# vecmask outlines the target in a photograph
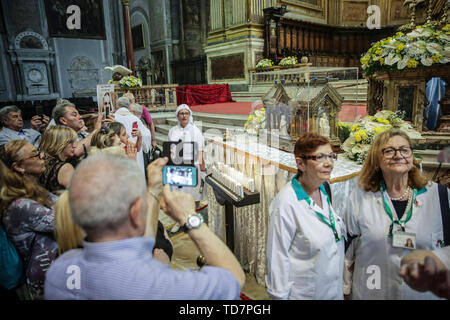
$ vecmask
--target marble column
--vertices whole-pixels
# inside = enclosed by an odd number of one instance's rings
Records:
[[[133,75],[135,75],[136,74],[135,69],[134,57],[132,37],[131,30],[130,19],[130,15],[129,4],[131,0],[121,0],[122,4],[123,14],[124,29],[126,48],[127,64],[128,68],[132,70]]]

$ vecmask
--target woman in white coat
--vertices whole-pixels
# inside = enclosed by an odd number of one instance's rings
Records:
[[[199,180],[196,187],[176,187],[176,191],[179,191],[189,193],[193,196],[196,204],[196,208],[198,208],[202,195],[200,191],[201,181],[201,172],[205,172],[205,167],[203,155],[204,143],[204,138],[202,132],[194,123],[192,113],[188,105],[184,104],[180,104],[177,108],[175,113],[179,124],[170,129],[168,135],[168,140],[171,141],[177,142],[181,140],[184,142],[195,142],[198,149],[198,158],[193,162],[197,168]],[[176,232],[179,230],[179,226],[175,225],[171,230],[171,232]],[[189,153],[193,150],[183,150],[183,154]]]
[[[267,267],[266,285],[269,295],[274,299],[287,299],[292,300],[309,299],[313,300],[322,299],[343,299],[344,236],[346,233],[343,221],[332,208],[329,197],[322,183],[330,179],[336,157],[327,138],[313,133],[307,133],[301,135],[297,141],[294,149],[298,170],[298,174],[277,194],[270,207],[270,219],[266,251]]]
[[[418,164],[414,158],[409,137],[403,131],[392,129],[379,134],[373,141],[360,174],[357,187],[351,192],[344,216],[349,236],[357,238],[353,248],[346,253],[346,272],[350,273],[350,283],[345,286],[346,293],[353,299],[381,299],[385,300],[404,299],[438,299],[435,295],[429,292],[422,293],[412,290],[399,275],[401,258],[416,249],[433,250],[443,245],[443,230],[437,184],[428,182],[418,168]],[[407,239],[412,239],[413,249],[406,245]]]

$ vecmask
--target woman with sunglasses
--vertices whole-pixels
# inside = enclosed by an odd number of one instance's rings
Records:
[[[74,171],[74,166],[68,161],[75,156],[75,150],[74,143],[77,138],[77,133],[72,129],[66,126],[56,125],[46,130],[43,135],[39,147],[40,151],[44,153],[45,167],[45,171],[39,178],[39,183],[49,191],[53,193],[66,189],[69,184]]]
[[[13,243],[23,260],[28,298],[35,299],[42,299],[45,276],[46,271],[57,256],[57,244],[53,237],[54,227],[54,215],[53,206],[58,198],[49,192],[38,184],[38,177],[45,171],[43,156],[34,146],[25,140],[13,140],[0,147],[0,191],[1,197],[0,205],[1,221],[9,239]]]
[[[346,283],[345,292],[352,299],[381,299],[385,300],[408,299],[438,299],[433,293],[417,292],[407,286],[399,275],[401,258],[412,251],[405,243],[408,238],[414,243],[416,249],[433,250],[443,245],[443,229],[437,183],[428,183],[424,175],[420,172],[418,163],[414,158],[410,139],[406,133],[397,129],[392,129],[379,134],[373,141],[359,176],[358,185],[349,196],[344,215],[349,237],[356,237],[346,255],[346,273],[349,272],[350,283]]]
[[[266,250],[267,268],[266,284],[269,295],[274,299],[287,299],[291,300],[310,299],[343,299],[344,236],[346,233],[344,224],[342,220],[333,209],[323,183],[329,180],[337,156],[333,151],[328,139],[314,133],[305,133],[300,136],[296,142],[294,150],[298,171],[289,184],[285,185],[272,202],[270,208],[270,218]]]

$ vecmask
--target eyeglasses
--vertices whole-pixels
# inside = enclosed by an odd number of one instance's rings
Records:
[[[34,151],[36,152],[34,153],[30,156],[26,158],[20,160],[23,161],[24,161],[35,158],[37,157],[42,158],[43,153],[38,151]]]
[[[177,114],[179,115],[184,116],[188,116],[191,114],[188,112],[181,112],[179,113]]]
[[[385,158],[389,159],[395,157],[397,151],[399,152],[401,156],[406,158],[411,156],[412,154],[412,149],[407,147],[403,147],[396,149],[397,148],[393,148],[389,147],[391,148],[386,148],[381,150],[382,153]]]
[[[333,152],[329,154],[318,153],[320,154],[314,155],[301,156],[301,158],[306,159],[310,159],[318,162],[321,163],[325,162],[328,158],[329,159],[332,161],[336,160],[337,158],[337,154]]]

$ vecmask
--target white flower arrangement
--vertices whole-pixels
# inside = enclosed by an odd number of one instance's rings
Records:
[[[341,147],[345,152],[345,155],[351,160],[355,161],[360,164],[363,163],[369,151],[370,145],[375,137],[382,132],[395,127],[405,132],[411,139],[420,139],[422,138],[421,134],[408,123],[403,120],[404,116],[404,112],[400,111],[395,112],[388,110],[378,111],[374,116],[368,116],[352,124],[338,123],[339,130],[345,129],[350,132],[348,137],[344,142]]]
[[[245,122],[244,128],[247,133],[253,135],[258,135],[260,129],[264,129],[265,127],[265,107],[258,109],[253,112],[251,112],[246,123]]]
[[[439,31],[432,26],[426,25],[417,27],[412,31],[406,34],[399,32],[393,36],[379,41],[372,46],[363,56],[360,60],[364,71],[366,75],[371,75],[377,72],[384,71],[389,71],[402,70],[406,68],[413,69],[422,66],[428,67],[434,64],[445,64],[450,62],[450,24],[448,24]]]
[[[297,58],[294,56],[289,56],[284,58],[280,61],[279,66],[289,66],[297,64],[298,62]]]
[[[129,88],[136,88],[142,86],[142,80],[136,77],[132,76],[126,76],[122,78],[119,83],[120,87]]]
[[[272,60],[268,59],[263,59],[261,60],[257,63],[256,68],[261,68],[272,67],[274,65]]]

